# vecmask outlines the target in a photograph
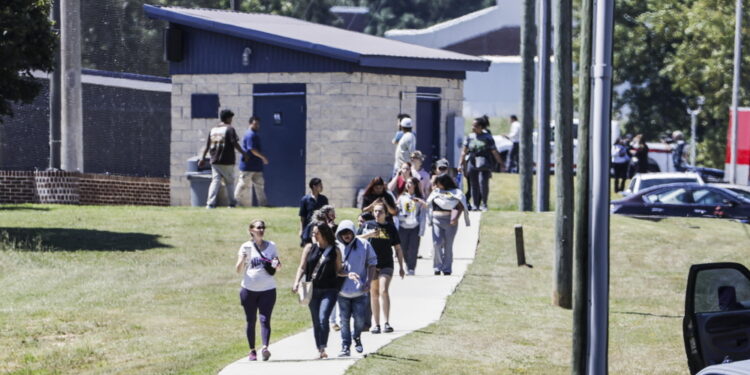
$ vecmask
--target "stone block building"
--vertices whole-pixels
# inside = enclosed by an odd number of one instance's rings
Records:
[[[201,153],[209,129],[218,122],[217,115],[220,109],[229,108],[236,114],[234,124],[241,135],[246,131],[248,118],[253,115],[260,116],[263,152],[270,160],[264,171],[269,202],[272,206],[294,206],[305,191],[307,181],[313,177],[322,178],[329,201],[337,206],[353,206],[356,192],[375,176],[390,177],[394,158],[394,146],[390,143],[396,130],[396,114],[409,113],[416,122],[417,148],[428,156],[428,163],[445,155],[453,147],[452,118],[462,116],[463,84],[467,70],[486,71],[491,63],[481,58],[414,45],[279,16],[216,10],[145,6],[144,10],[150,17],[167,21],[165,53],[170,61],[172,87],[170,183],[172,205],[184,205],[190,202],[189,183],[185,176],[187,159]]]

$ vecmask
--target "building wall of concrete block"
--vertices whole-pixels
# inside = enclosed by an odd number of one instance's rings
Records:
[[[461,116],[463,104],[463,81],[458,79],[393,75],[357,72],[351,73],[268,73],[208,75],[174,75],[172,95],[171,186],[171,201],[173,205],[190,205],[190,187],[185,175],[187,159],[202,154],[208,131],[218,120],[191,118],[191,95],[195,93],[218,94],[222,108],[229,108],[236,114],[234,124],[241,136],[246,131],[247,120],[253,113],[253,85],[260,83],[306,83],[306,181],[315,176],[324,180],[325,192],[332,204],[341,207],[350,207],[354,205],[357,190],[363,187],[375,176],[390,177],[394,161],[394,146],[390,143],[396,130],[396,116],[399,112],[410,113],[416,120],[416,97],[407,95],[402,102],[399,98],[401,92],[415,92],[418,87],[439,87],[442,92],[440,122],[440,154],[445,155],[446,118],[450,114]],[[264,140],[264,145],[273,145],[273,140]],[[268,168],[274,168],[272,160]]]

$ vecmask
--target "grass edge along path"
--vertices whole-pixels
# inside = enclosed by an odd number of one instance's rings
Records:
[[[554,240],[554,213],[491,212],[483,214],[477,256],[455,293],[449,297],[444,313],[439,322],[397,340],[352,366],[346,374],[432,373],[437,374],[569,374],[572,312],[551,305]],[[725,220],[676,218],[656,222],[613,216],[611,234],[611,263],[609,345],[609,371],[614,374],[685,374],[687,370],[682,338],[682,320],[687,272],[691,264],[724,261],[744,262],[750,253],[746,248],[750,233],[746,225]],[[535,268],[517,267],[512,232],[515,223],[524,225],[527,259]]]

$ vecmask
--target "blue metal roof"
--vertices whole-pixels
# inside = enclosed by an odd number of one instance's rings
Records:
[[[244,13],[224,10],[198,9],[144,5],[144,11],[149,17],[168,21],[172,23],[260,42],[350,62],[366,67],[441,71],[485,71],[489,69],[490,61],[474,56],[420,46],[304,21],[288,17],[265,14]]]

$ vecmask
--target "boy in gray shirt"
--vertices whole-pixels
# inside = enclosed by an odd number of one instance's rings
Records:
[[[355,238],[355,227],[352,221],[344,219],[339,225],[336,234],[337,242],[343,258],[342,271],[347,274],[338,296],[338,301],[340,313],[342,341],[342,350],[338,356],[342,357],[351,356],[350,348],[352,341],[352,336],[355,343],[355,348],[358,353],[363,353],[363,348],[360,336],[364,328],[366,317],[371,313],[368,308],[369,295],[370,281],[374,277],[377,258],[374,250],[368,241]],[[353,336],[350,329],[350,321],[353,317],[354,321],[354,331]]]

